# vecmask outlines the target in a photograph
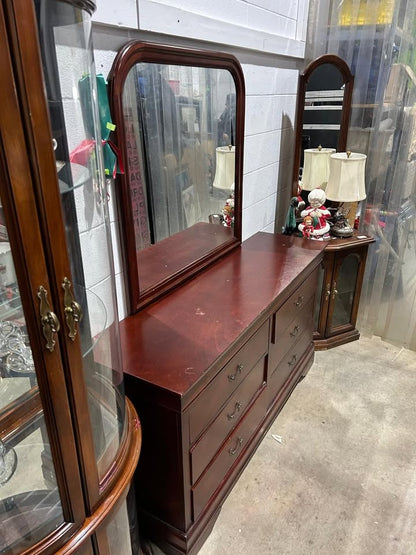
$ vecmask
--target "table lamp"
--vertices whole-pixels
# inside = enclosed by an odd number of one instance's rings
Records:
[[[326,189],[326,196],[328,200],[340,203],[342,206],[338,208],[338,212],[335,218],[335,222],[331,229],[331,233],[336,236],[343,237],[350,237],[353,233],[353,226],[358,202],[366,198],[365,183],[365,171],[366,155],[358,153],[354,153],[349,152],[335,153],[330,156],[330,167],[328,181]],[[349,222],[346,218],[346,207],[350,215]],[[345,207],[346,202],[349,206]]]
[[[330,158],[331,155],[337,151],[333,148],[324,148],[320,145],[318,148],[304,149],[304,163],[302,175],[301,190],[305,192],[306,199],[302,195],[303,200],[307,201],[307,193],[314,189],[319,188],[325,190],[327,183],[329,174]]]
[[[224,192],[229,193],[233,188],[235,180],[235,146],[229,146],[216,147],[216,168],[213,186],[214,189]]]

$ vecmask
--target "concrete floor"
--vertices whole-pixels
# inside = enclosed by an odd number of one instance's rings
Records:
[[[306,377],[298,386],[269,431],[225,503],[211,534],[198,555],[267,555],[416,555],[416,352],[397,348],[376,338],[362,338],[358,341],[331,350],[315,353],[315,363]]]

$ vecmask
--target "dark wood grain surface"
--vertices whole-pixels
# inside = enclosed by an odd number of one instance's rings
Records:
[[[121,324],[121,335],[124,371],[181,397],[198,383],[202,386],[201,377],[224,351],[230,352],[230,346],[245,334],[249,337],[253,323],[265,319],[278,307],[281,293],[286,292],[283,301],[299,286],[298,277],[302,272],[319,264],[321,256],[317,256],[325,247],[325,243],[294,237],[264,233],[258,233],[243,243],[241,247],[219,261],[192,280],[178,288],[168,296],[127,318]]]

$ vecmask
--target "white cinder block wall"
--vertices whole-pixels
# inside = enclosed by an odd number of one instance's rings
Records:
[[[260,231],[274,232],[283,226],[290,197],[293,147],[293,134],[298,74],[303,66],[309,0],[116,0],[97,0],[97,9],[93,17],[94,45],[97,72],[107,76],[117,50],[126,42],[133,39],[229,52],[235,55],[241,63],[245,77],[246,95],[243,219],[243,240]],[[124,307],[120,305],[120,317],[124,316]]]

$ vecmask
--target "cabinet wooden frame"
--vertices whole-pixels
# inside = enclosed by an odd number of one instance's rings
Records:
[[[0,164],[1,198],[7,230],[38,384],[4,409],[0,422],[0,438],[12,444],[18,437],[28,433],[38,426],[38,419],[43,415],[50,443],[50,448],[63,515],[55,529],[24,551],[29,554],[81,553],[101,526],[105,526],[126,498],[140,452],[141,431],[136,412],[129,402],[125,401],[125,423],[119,449],[107,473],[100,482],[96,468],[96,460],[88,411],[87,394],[80,342],[71,340],[65,328],[65,308],[62,282],[64,277],[71,279],[71,267],[66,247],[67,241],[63,220],[51,129],[44,88],[43,73],[38,41],[36,16],[33,3],[20,0],[9,0],[0,6],[0,25],[2,86],[0,92]],[[49,304],[63,326],[52,351],[46,348],[39,308],[38,290],[41,284],[47,292]],[[77,1],[78,8],[93,8],[91,1]],[[106,550],[104,537],[102,533],[102,553]],[[86,552],[92,553],[92,547],[86,547]]]
[[[359,339],[360,334],[356,327],[360,298],[364,275],[368,248],[370,244],[374,242],[374,238],[356,233],[350,238],[330,240],[324,251],[324,257],[322,263],[322,281],[316,317],[316,328],[314,332],[314,342],[316,350],[324,350],[344,344]],[[357,270],[352,300],[349,307],[350,313],[349,321],[339,325],[334,325],[333,320],[335,304],[338,294],[337,285],[345,259],[350,256],[356,257],[357,265]]]

